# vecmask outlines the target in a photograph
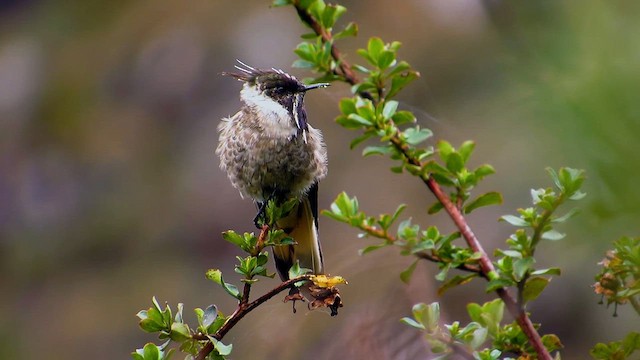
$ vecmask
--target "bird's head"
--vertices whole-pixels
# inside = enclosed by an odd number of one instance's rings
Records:
[[[325,83],[319,83],[310,85],[306,85],[291,75],[281,70],[272,68],[268,70],[257,69],[246,64],[238,60],[239,65],[234,66],[241,72],[235,73],[223,73],[223,75],[234,77],[238,80],[243,82],[244,86],[241,98],[248,105],[256,107],[263,112],[267,112],[280,113],[285,111],[289,114],[289,118],[301,134],[307,130],[306,115],[303,103],[305,93],[310,90],[329,86],[331,84]]]

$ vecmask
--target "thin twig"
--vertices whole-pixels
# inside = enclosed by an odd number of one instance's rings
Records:
[[[451,201],[436,181],[429,174],[421,177],[425,184],[443,206],[469,246],[473,251],[480,254],[479,265],[487,280],[495,270],[494,266],[477,238],[467,223],[461,212]],[[503,301],[511,314],[519,325],[541,360],[552,360],[551,356],[543,344],[541,338],[524,310],[518,306],[514,299],[505,288],[500,288],[495,291]],[[295,0],[294,5],[301,20],[307,24],[321,37],[323,42],[331,42],[331,34],[324,30],[322,26],[305,10],[300,7],[299,2]],[[332,43],[331,52],[334,59],[339,65],[342,75],[349,84],[356,85],[359,81],[353,72],[351,66]],[[389,140],[411,165],[422,166],[421,161],[411,155],[407,146],[402,141],[398,133]],[[357,94],[370,100],[371,94]]]
[[[283,282],[275,288],[266,293],[252,302],[241,302],[236,310],[227,320],[222,326],[212,337],[218,340],[220,340],[247,314],[260,305],[281,292],[292,287],[296,282],[309,280],[311,275],[303,275]],[[204,360],[214,349],[213,343],[209,341],[205,345],[198,353],[195,359],[198,360]],[[245,290],[247,284],[245,284]]]

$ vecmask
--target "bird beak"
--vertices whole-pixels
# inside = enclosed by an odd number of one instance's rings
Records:
[[[306,85],[304,88],[305,93],[306,91],[318,88],[322,88],[330,86],[330,83],[315,83],[317,84]]]

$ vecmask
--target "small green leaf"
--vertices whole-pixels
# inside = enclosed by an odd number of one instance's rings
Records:
[[[412,112],[406,111],[397,111],[392,117],[392,118],[396,125],[401,125],[409,123],[412,123],[416,121],[416,119]]]
[[[526,258],[521,258],[513,262],[513,270],[514,270],[513,274],[516,281],[519,281],[524,278],[525,274],[531,269],[535,262],[535,259],[532,257],[524,257]]]
[[[409,265],[406,269],[402,271],[400,275],[401,281],[405,283],[406,284],[408,284],[413,273],[419,260],[420,259],[417,259]]]
[[[217,306],[213,305],[209,305],[205,310],[203,314],[203,317],[202,324],[205,329],[207,329],[214,323],[218,316]]]
[[[549,276],[553,275],[560,276],[561,274],[561,269],[559,268],[548,268],[546,269],[542,269],[536,270],[530,273],[533,276],[545,275]]]
[[[351,36],[357,36],[358,32],[358,26],[355,22],[350,22],[343,30],[339,32],[334,34],[333,38],[335,39],[339,39]]]
[[[403,133],[406,139],[406,142],[412,145],[417,145],[429,138],[433,135],[431,130],[426,128],[422,129],[418,126],[416,128],[410,128],[406,129]]]
[[[352,113],[348,115],[348,119],[349,119],[363,126],[370,126],[373,124],[372,121],[369,120],[365,118],[360,115],[353,113]]]
[[[561,223],[566,221],[574,216],[579,213],[580,209],[578,208],[573,208],[563,216],[557,217],[552,218],[551,222],[557,223]]]
[[[486,286],[485,291],[488,292],[492,292],[498,290],[498,289],[508,287],[514,285],[514,282],[510,280],[501,278],[497,278],[499,279],[494,279],[489,281]]]
[[[442,160],[442,161],[447,162],[449,155],[455,151],[455,150],[452,145],[448,142],[444,140],[440,140],[437,145],[438,151]]]
[[[387,50],[383,50],[378,57],[377,66],[380,70],[385,70],[390,66],[392,66],[395,61],[395,53],[391,51]]]
[[[383,108],[382,115],[387,119],[392,117],[396,112],[398,106],[398,102],[394,100],[390,100],[385,103]]]
[[[139,324],[140,327],[143,331],[151,333],[158,332],[163,330],[167,328],[166,327],[163,323],[159,323],[149,318],[147,318],[140,321]]]
[[[474,170],[474,173],[477,179],[477,180],[481,180],[483,178],[487,176],[495,173],[495,169],[490,165],[486,164],[480,166]]]
[[[547,335],[543,335],[541,339],[545,348],[550,352],[552,352],[560,349],[564,347],[559,338],[554,334],[545,334]]]
[[[384,247],[389,246],[389,244],[385,242],[385,243],[378,244],[374,245],[371,245],[359,250],[358,252],[361,256],[373,251],[380,249]]]
[[[444,208],[444,205],[440,202],[438,201],[433,204],[433,205],[429,207],[428,212],[429,215],[435,214]]]
[[[340,110],[342,114],[347,115],[351,114],[352,113],[356,113],[357,109],[355,100],[352,98],[344,98],[340,100],[339,105]]]
[[[541,235],[542,239],[551,240],[551,241],[555,241],[563,239],[566,235],[555,230],[550,230],[545,232]]]
[[[236,233],[236,232],[232,230],[229,230],[222,233],[223,239],[243,249],[244,250],[247,245],[245,241],[244,237]]]
[[[236,286],[228,283],[225,283],[222,276],[222,272],[218,269],[209,269],[206,273],[206,277],[211,280],[222,286],[225,291],[232,296],[240,300],[241,298],[240,292]]]
[[[413,319],[408,317],[404,317],[400,320],[403,324],[422,330],[426,329],[425,328],[421,323],[419,323]]]
[[[549,283],[549,279],[541,277],[533,277],[528,279],[527,279],[522,293],[522,297],[525,302],[531,301],[535,299],[539,296]]]
[[[171,330],[170,335],[171,340],[179,342],[182,342],[190,338],[191,336],[189,329],[187,325],[183,323],[174,322],[171,326]]]
[[[501,194],[497,192],[490,192],[483,194],[478,197],[465,206],[464,211],[465,214],[471,213],[474,210],[480,207],[498,204],[501,204],[503,200]]]
[[[460,147],[458,151],[462,157],[464,163],[467,163],[475,147],[475,142],[471,141],[465,141]]]
[[[371,37],[368,42],[367,48],[367,52],[369,56],[372,61],[372,65],[377,66],[378,66],[378,59],[380,55],[384,49],[384,43],[380,38],[376,37]]]
[[[297,59],[292,63],[292,67],[296,68],[307,69],[312,69],[316,66],[315,63],[305,60],[301,59]]]
[[[143,359],[146,360],[161,360],[162,358],[161,352],[160,350],[155,344],[151,343],[147,343],[143,348]]]
[[[475,273],[471,273],[464,275],[458,275],[448,280],[442,285],[437,290],[438,296],[442,296],[442,294],[446,291],[457,286],[466,284],[479,275]]]
[[[501,217],[500,216],[500,220],[505,221],[514,226],[520,227],[524,227],[529,226],[529,223],[527,222],[523,219],[519,217],[512,215],[505,215]]]
[[[446,163],[446,165],[447,169],[453,173],[457,173],[461,171],[464,167],[464,162],[462,156],[457,152],[452,152],[448,157]]]
[[[392,98],[401,90],[407,85],[419,77],[419,73],[415,71],[411,70],[393,77],[392,78],[391,86],[387,94],[387,98]]]
[[[222,343],[222,342],[210,337],[210,339],[215,349],[220,355],[225,356],[229,355],[231,353],[233,346],[232,344],[226,345]]]
[[[291,267],[288,272],[289,277],[290,279],[298,277],[312,272],[310,269],[300,267],[299,263],[297,260]]]
[[[363,150],[362,155],[364,157],[372,155],[387,155],[391,153],[395,149],[391,146],[389,145],[385,145],[383,146],[368,146]]]

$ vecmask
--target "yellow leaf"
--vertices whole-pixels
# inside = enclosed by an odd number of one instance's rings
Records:
[[[310,279],[316,286],[324,288],[328,288],[333,287],[339,284],[348,284],[344,278],[340,276],[335,276],[331,277],[326,275],[311,275]]]

